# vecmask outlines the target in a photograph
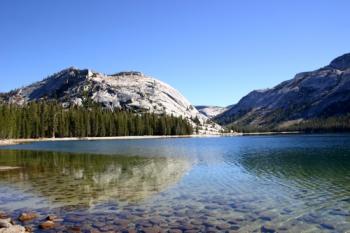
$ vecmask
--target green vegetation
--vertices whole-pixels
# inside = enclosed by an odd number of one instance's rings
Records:
[[[232,130],[233,132],[244,133],[248,133],[265,132],[270,132],[271,130],[267,128],[245,125],[238,125],[232,124],[228,126],[226,126],[224,133],[228,133]]]
[[[153,135],[187,135],[192,134],[193,130],[189,122],[185,119],[178,117],[146,113],[140,114],[116,109],[112,110],[105,109],[98,105],[90,104],[84,107],[73,106],[66,108],[59,104],[54,102],[33,102],[23,106],[0,104],[0,138],[4,139],[25,138],[62,137],[93,137],[116,136]]]
[[[244,125],[233,124],[226,126],[226,131],[232,130],[236,132],[248,133],[259,132],[285,132],[298,131],[308,133],[331,132],[350,132],[350,114],[347,115],[317,118],[308,119],[291,125],[287,127],[280,127],[279,125],[281,122],[269,125],[269,126]]]
[[[322,118],[310,119],[291,126],[288,130],[296,131],[300,131],[313,133],[314,132],[350,132],[350,114],[346,114],[348,115],[339,116],[335,116],[326,118]]]

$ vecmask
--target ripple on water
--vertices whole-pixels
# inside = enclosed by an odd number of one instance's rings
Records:
[[[0,165],[11,167],[22,167],[17,170],[0,172],[0,208],[13,214],[15,218],[22,211],[34,211],[40,213],[40,218],[29,224],[35,228],[46,215],[53,214],[62,217],[63,221],[56,230],[74,229],[104,231],[114,230],[145,231],[156,231],[160,229],[171,232],[196,231],[231,231],[250,232],[255,231],[300,232],[343,232],[349,229],[350,217],[350,138],[346,135],[334,137],[300,136],[247,137],[204,139],[187,139],[153,140],[138,142],[129,141],[125,144],[118,142],[102,142],[106,149],[127,153],[129,149],[131,155],[103,155],[99,154],[28,151],[0,151]],[[100,144],[96,142],[77,142],[73,150],[96,147]],[[50,149],[60,147],[65,148],[66,143],[41,143],[36,150],[46,146]],[[13,148],[24,148],[29,145],[21,145]],[[37,144],[30,144],[32,150]],[[136,150],[139,156],[134,156]]]

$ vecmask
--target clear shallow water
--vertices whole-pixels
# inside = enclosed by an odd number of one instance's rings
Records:
[[[21,169],[0,172],[0,209],[11,213],[15,216],[25,210],[35,211],[41,214],[42,218],[53,213],[65,219],[54,231],[67,229],[71,226],[78,226],[83,230],[92,230],[103,231],[129,229],[130,233],[134,230],[193,231],[220,231],[259,232],[263,229],[271,228],[279,232],[345,232],[350,230],[350,135],[292,135],[290,136],[266,136],[244,137],[163,139],[96,141],[44,142],[4,147],[0,151],[0,166],[17,166]],[[27,223],[35,227],[40,219]]]

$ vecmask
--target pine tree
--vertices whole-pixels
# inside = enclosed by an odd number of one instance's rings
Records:
[[[75,137],[98,136],[117,136],[140,135],[161,135],[192,134],[192,128],[188,121],[184,119],[171,116],[151,114],[150,113],[138,114],[132,112],[115,109],[111,110],[103,109],[99,106],[93,105],[87,109],[83,107],[71,106],[67,108],[63,108],[60,104],[53,102],[34,102],[24,106],[7,105],[3,104],[0,105],[0,138],[28,138],[51,137]]]

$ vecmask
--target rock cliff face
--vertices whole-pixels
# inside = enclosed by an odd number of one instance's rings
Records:
[[[229,107],[212,106],[208,106],[203,105],[199,106],[195,106],[198,111],[209,118],[210,119],[211,119],[227,110]]]
[[[3,95],[6,102],[21,105],[31,101],[44,100],[56,100],[65,106],[74,105],[82,105],[87,101],[93,101],[102,105],[107,108],[117,108],[139,112],[150,112],[158,114],[167,114],[187,118],[193,123],[198,122],[202,125],[200,133],[216,133],[222,128],[214,123],[209,123],[208,118],[202,114],[182,95],[176,90],[167,84],[156,79],[146,76],[139,72],[122,72],[110,75],[107,75],[89,70],[82,70],[74,68],[68,68],[41,81],[28,86]]]
[[[350,113],[350,54],[346,54],[333,60],[329,65],[315,71],[299,73],[292,79],[284,82],[270,89],[253,91],[243,98],[236,104],[215,118],[216,121],[224,125],[232,124],[239,125],[264,127],[269,126],[284,126],[309,119],[315,118],[337,116]]]

